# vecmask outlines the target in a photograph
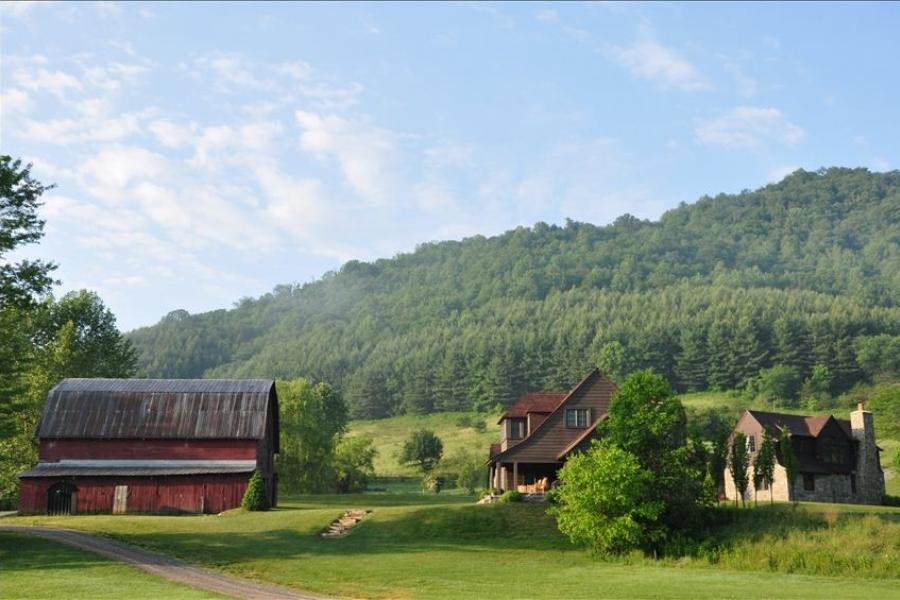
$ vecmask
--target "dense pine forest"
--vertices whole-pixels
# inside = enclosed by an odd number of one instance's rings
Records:
[[[487,409],[509,403],[522,391],[566,389],[596,363],[617,377],[639,368],[653,368],[682,390],[729,389],[756,385],[765,378],[835,393],[895,369],[900,342],[900,172],[870,173],[865,169],[830,169],[796,172],[779,183],[753,191],[704,198],[669,211],[656,222],[625,215],[605,227],[570,221],[561,227],[540,223],[495,236],[424,244],[411,253],[369,263],[353,261],[309,284],[279,286],[261,298],[240,300],[233,309],[194,315],[174,310],[156,325],[131,332],[143,374],[153,377],[307,377],[330,382],[343,392],[355,417],[370,417],[449,410]]]

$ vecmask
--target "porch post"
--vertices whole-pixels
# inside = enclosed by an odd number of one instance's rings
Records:
[[[513,487],[512,489],[516,490],[518,486],[518,462],[513,462]]]
[[[508,471],[505,464],[501,464],[501,486],[500,486],[503,491],[508,491]]]
[[[489,467],[489,487],[492,488],[494,487],[495,469],[495,467],[492,463]]]

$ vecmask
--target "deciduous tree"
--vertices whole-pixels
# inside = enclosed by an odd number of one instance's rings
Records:
[[[423,429],[413,432],[404,443],[399,459],[402,464],[414,466],[425,475],[429,474],[443,457],[443,444],[440,438],[431,430]]]

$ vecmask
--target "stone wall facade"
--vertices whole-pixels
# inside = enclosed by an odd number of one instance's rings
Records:
[[[782,502],[795,501],[829,502],[846,503],[868,503],[857,480],[857,493],[852,492],[851,474],[812,474],[815,490],[805,490],[803,474],[797,476],[796,480],[789,491],[786,471],[782,465],[776,465],[771,493],[771,499]],[[753,466],[749,470],[749,481],[747,490],[743,499],[748,502],[752,501],[755,494],[758,501],[769,501],[771,492],[767,489],[756,490],[753,485]],[[729,469],[725,469],[725,494],[727,499],[734,500],[738,495]]]
[[[771,498],[776,501],[805,501],[868,504],[881,504],[885,492],[884,477],[875,440],[873,413],[860,409],[851,413],[851,428],[853,437],[858,441],[855,464],[851,473],[800,473],[790,487],[788,483],[786,471],[782,465],[776,463]],[[748,467],[748,487],[743,499],[748,502],[753,500],[755,494],[758,501],[769,500],[771,491],[765,489],[755,490],[753,483],[753,466]],[[735,500],[739,495],[733,481],[730,469],[725,467],[725,497],[730,500]],[[805,477],[812,477],[813,490],[807,490]]]
[[[860,405],[859,409],[850,413],[851,428],[853,436],[858,442],[857,459],[856,463],[858,502],[868,504],[878,504],[882,502],[885,491],[884,474],[880,464],[880,459],[875,437],[874,418],[872,412],[864,411]]]

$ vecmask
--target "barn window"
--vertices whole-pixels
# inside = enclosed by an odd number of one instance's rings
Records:
[[[66,515],[76,513],[76,489],[74,485],[65,482],[61,482],[51,486],[48,491],[47,515]]]

